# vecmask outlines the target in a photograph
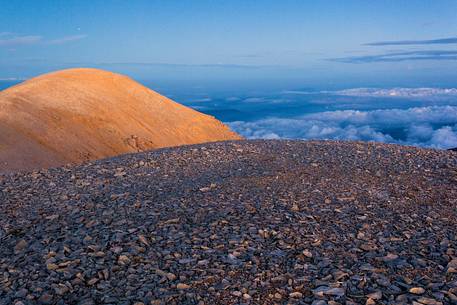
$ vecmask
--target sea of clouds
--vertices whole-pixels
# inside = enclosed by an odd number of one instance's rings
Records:
[[[400,87],[398,88],[355,88],[333,91],[319,91],[318,93],[340,96],[368,97],[399,98],[420,98],[424,100],[450,98],[457,98],[457,88],[430,88],[426,87],[422,88],[404,88]],[[313,91],[287,90],[282,92],[286,94],[304,95],[317,94]]]
[[[320,139],[353,140],[371,141],[402,144],[444,149],[457,147],[457,106],[430,106],[426,107],[415,107],[407,109],[382,109],[369,111],[347,110],[330,111],[308,114],[292,118],[279,118],[275,117],[252,121],[237,121],[228,123],[232,129],[247,138],[277,139],[281,138],[292,139]]]
[[[347,89],[333,92],[338,95],[353,96],[382,97],[391,97],[414,98],[441,97],[457,97],[457,88],[393,88],[389,89],[367,88],[355,88],[353,89]]]

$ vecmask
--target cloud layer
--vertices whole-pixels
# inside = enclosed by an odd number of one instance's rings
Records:
[[[457,44],[457,37],[452,37],[448,38],[444,38],[427,40],[408,40],[388,41],[384,41],[368,43],[367,43],[363,45],[370,46],[388,46],[409,45],[423,45],[444,44]]]
[[[274,139],[281,138],[304,139],[328,139],[372,141],[403,144],[445,149],[457,147],[457,106],[431,106],[405,109],[396,109],[365,111],[348,110],[325,112],[310,114],[295,118],[272,118],[249,122],[239,121],[228,124],[237,132],[248,138],[259,138]]]
[[[83,34],[77,35],[71,35],[62,37],[57,39],[45,40],[42,36],[38,35],[16,35],[10,32],[0,32],[0,47],[14,47],[26,45],[45,44],[53,45],[58,44],[62,44],[83,39],[88,36]]]
[[[337,62],[348,63],[365,63],[388,62],[414,61],[433,60],[457,60],[457,50],[445,50],[413,50],[407,51],[387,52],[373,55],[355,56],[328,59],[328,60]],[[365,46],[400,46],[425,45],[423,46],[444,45],[457,44],[457,37],[447,37],[449,38],[444,38],[424,40],[408,40],[384,41],[374,42],[363,44]]]
[[[314,95],[318,93],[344,96],[365,97],[401,98],[409,99],[412,98],[420,98],[424,100],[434,100],[444,98],[457,98],[457,88],[431,88],[427,87],[417,88],[410,88],[399,87],[390,89],[378,88],[354,88],[335,91],[311,91],[289,90],[282,91],[281,94],[294,95]]]
[[[60,38],[47,41],[48,44],[63,44],[69,42],[71,42],[83,39],[87,37],[87,35],[82,34],[80,35],[73,35],[67,36]]]
[[[457,50],[419,50],[418,51],[390,52],[381,54],[360,56],[354,56],[328,59],[328,60],[337,62],[346,63],[365,63],[388,62],[417,61],[426,60],[457,60]]]
[[[367,88],[356,88],[352,89],[349,89],[331,92],[338,95],[351,96],[374,97],[394,97],[409,98],[448,97],[457,96],[457,88],[395,88],[389,89]]]
[[[34,44],[39,42],[43,39],[41,38],[43,37],[35,35],[21,36],[11,36],[10,33],[6,33],[4,32],[0,37],[0,47],[5,46],[10,47],[14,46],[27,45]]]

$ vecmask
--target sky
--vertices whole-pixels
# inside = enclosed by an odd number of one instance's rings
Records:
[[[0,90],[34,76],[55,70],[76,67],[94,67],[125,74],[166,96],[195,109],[216,117],[247,138],[280,138],[353,140],[374,141],[438,148],[457,147],[457,0],[324,0],[314,1],[292,0],[229,0],[195,0],[189,1],[127,0],[0,0]]]
[[[225,83],[235,80],[241,83],[289,84],[290,86],[303,84],[342,87],[375,86],[414,86],[451,87],[457,84],[457,0],[386,0],[374,1],[354,0],[290,1],[247,1],[243,0],[221,1],[180,1],[164,0],[102,1],[0,0],[0,79],[27,78],[44,72],[77,66],[96,67],[128,74],[138,79],[156,81]]]

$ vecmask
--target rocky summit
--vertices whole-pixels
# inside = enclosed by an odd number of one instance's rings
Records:
[[[0,304],[316,304],[456,304],[457,297],[457,153],[373,143],[278,141],[234,141],[195,145],[120,156],[75,166],[0,176]]]
[[[242,138],[215,118],[179,104],[123,75],[97,69],[83,68],[76,68],[53,72],[36,77],[0,92],[0,172],[23,170],[60,166],[69,163],[79,163],[129,153],[174,146],[228,140],[236,140]]]

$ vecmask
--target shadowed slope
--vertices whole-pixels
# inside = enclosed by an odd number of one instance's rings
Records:
[[[159,94],[124,76],[101,70],[84,68],[64,70],[40,76],[8,89],[0,92],[0,171],[54,166],[69,162],[78,162],[155,148],[233,139],[241,138],[215,118],[200,113],[177,103]]]

